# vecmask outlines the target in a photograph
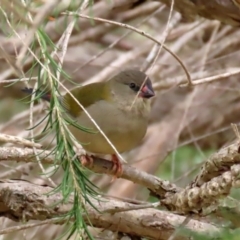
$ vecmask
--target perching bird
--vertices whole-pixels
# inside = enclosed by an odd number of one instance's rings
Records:
[[[135,69],[129,69],[121,72],[105,82],[98,82],[75,88],[71,92],[74,96],[88,112],[118,151],[120,153],[131,150],[139,144],[145,135],[147,128],[150,109],[150,103],[149,98],[153,97],[154,93],[151,82],[145,73]],[[88,152],[98,154],[112,154],[112,161],[117,165],[117,172],[121,172],[122,166],[116,155],[114,150],[101,133],[99,132],[94,124],[70,95],[68,92],[59,100],[70,117],[80,125],[94,131],[96,133],[90,133],[82,131],[72,125],[69,126],[69,129],[78,141],[83,144],[83,148]],[[46,100],[50,100],[50,95],[44,95],[42,98]],[[32,89],[24,89],[25,92],[32,92]]]

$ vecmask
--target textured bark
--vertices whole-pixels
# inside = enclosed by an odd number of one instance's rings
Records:
[[[123,166],[123,173],[121,177],[148,188],[154,196],[158,197],[161,205],[172,211],[183,214],[195,213],[198,214],[204,212],[209,207],[218,207],[219,199],[229,195],[232,187],[239,187],[239,182],[238,177],[240,173],[240,164],[239,143],[235,143],[210,156],[208,160],[206,161],[196,179],[184,189],[182,189],[169,182],[156,177],[127,165]],[[32,149],[27,149],[2,147],[0,150],[0,161],[6,160],[9,161],[22,161],[29,162],[34,161],[33,157],[34,153]],[[114,175],[113,165],[110,161],[94,157],[93,160],[93,164],[90,163],[85,166],[97,173],[103,173],[111,175]],[[42,163],[53,163],[54,159],[48,151],[41,154],[41,150],[37,152],[42,159]]]
[[[88,215],[89,218],[86,217],[86,221],[90,220],[93,226],[103,228],[107,228],[111,230],[127,233],[135,236],[146,237],[153,239],[164,240],[169,238],[174,232],[176,228],[180,226],[185,219],[185,217],[150,208],[126,211],[127,209],[136,207],[136,205],[113,200],[101,199],[105,201],[99,201],[92,199],[92,202],[98,211],[87,205]],[[0,214],[16,221],[42,220],[60,217],[63,214],[68,213],[71,208],[71,199],[69,204],[56,204],[61,198],[61,194],[46,194],[54,189],[45,186],[41,186],[20,180],[16,181],[7,180],[5,181],[0,181]],[[216,233],[220,230],[210,224],[191,219],[185,226],[188,230],[203,234]],[[173,239],[180,240],[186,240],[190,238],[189,234],[179,234]],[[60,218],[58,224],[63,224],[65,220]]]

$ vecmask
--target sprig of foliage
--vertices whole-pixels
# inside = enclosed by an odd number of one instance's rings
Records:
[[[57,192],[61,191],[63,196],[62,202],[66,203],[72,196],[74,200],[72,208],[69,212],[68,216],[64,216],[64,218],[71,219],[73,222],[68,232],[68,239],[75,233],[83,239],[85,234],[91,239],[93,239],[87,228],[84,218],[87,214],[86,208],[86,204],[92,205],[89,197],[97,194],[95,186],[89,181],[86,175],[86,172],[81,163],[77,157],[73,147],[76,145],[75,140],[68,129],[68,124],[74,124],[76,127],[76,122],[71,122],[66,116],[65,111],[61,105],[61,99],[58,88],[59,88],[59,84],[56,79],[56,75],[58,71],[66,75],[59,67],[49,53],[44,56],[48,61],[46,76],[48,79],[48,84],[44,86],[50,85],[51,99],[48,115],[48,120],[42,134],[47,133],[48,135],[51,130],[55,132],[56,145],[53,151],[55,158],[55,165],[58,166],[55,170],[56,172],[61,166],[65,172],[62,178],[62,181],[55,191]],[[44,83],[42,78],[39,78],[38,85],[42,86]],[[77,127],[82,131],[85,131],[81,125]],[[41,40],[45,39],[43,34]],[[46,52],[47,48],[42,52]],[[48,46],[46,43],[44,47]],[[40,75],[44,72],[43,70]]]
[[[58,64],[50,53],[56,51],[56,46],[44,31],[44,26],[46,23],[46,18],[37,29],[32,42],[28,49],[27,53],[22,60],[22,64],[29,57],[33,59],[31,68],[29,69],[28,74],[32,76],[38,67],[39,70],[37,88],[44,92],[47,91],[51,94],[51,99],[47,113],[44,119],[47,119],[40,135],[35,137],[41,140],[41,139],[47,135],[54,133],[54,140],[56,141],[56,145],[52,151],[55,156],[54,170],[52,174],[53,174],[61,168],[63,169],[63,174],[61,183],[55,188],[54,193],[58,192],[62,193],[63,199],[58,203],[65,203],[72,199],[73,199],[73,203],[72,208],[67,215],[61,216],[71,225],[66,233],[69,239],[72,235],[76,234],[82,239],[87,235],[89,239],[94,239],[93,238],[88,230],[87,225],[84,219],[87,218],[87,214],[86,203],[90,206],[94,207],[91,202],[91,197],[95,197],[97,194],[97,188],[87,179],[86,171],[82,165],[75,152],[74,147],[77,143],[73,136],[68,129],[69,124],[71,124],[83,131],[88,131],[84,127],[75,125],[77,123],[66,117],[65,109],[61,106],[61,97],[59,91],[59,81],[58,77],[60,73],[65,79],[70,81],[67,75]],[[6,34],[16,34],[14,28],[20,25],[28,28],[31,27],[31,20],[30,12],[25,11],[31,9],[31,5],[18,4],[18,7],[23,9],[26,13],[24,21],[19,20],[13,21],[14,20],[8,21],[8,25],[12,23],[12,30],[6,25]],[[82,1],[79,3],[75,0],[68,6],[79,8],[79,4],[81,5]],[[35,91],[33,101],[35,101],[41,98],[41,93]],[[41,121],[28,130],[31,130],[41,124],[45,121]],[[15,11],[22,12],[17,7]],[[93,4],[93,2],[89,0],[89,4]],[[5,10],[1,9],[3,13],[6,13]],[[4,14],[5,21],[7,14]]]
[[[68,215],[63,218],[73,219],[73,223],[68,233],[68,239],[73,234],[77,232],[80,237],[83,237],[83,233],[86,233],[90,239],[93,239],[87,228],[87,226],[82,216],[87,215],[86,207],[86,203],[91,204],[90,196],[94,196],[97,194],[95,186],[89,181],[86,175],[86,172],[81,163],[77,157],[73,147],[76,145],[75,140],[68,129],[68,124],[74,124],[76,127],[76,122],[71,122],[66,116],[65,110],[61,105],[61,98],[59,94],[58,85],[59,85],[55,77],[58,70],[62,72],[62,69],[56,69],[57,64],[51,57],[49,54],[44,56],[49,60],[48,69],[54,69],[50,72],[52,76],[49,79],[48,83],[50,83],[51,100],[48,111],[48,119],[46,124],[42,133],[43,135],[48,134],[54,131],[56,142],[56,147],[52,150],[55,157],[55,166],[59,166],[54,171],[59,171],[59,167],[63,167],[64,173],[61,184],[56,188],[55,192],[62,191],[63,198],[61,202],[66,203],[72,196],[74,200],[72,208]],[[44,84],[41,76],[38,81],[38,85],[41,86]],[[48,89],[49,85],[44,85],[44,90]],[[78,128],[82,131],[84,131],[84,127],[80,126]],[[37,96],[37,98],[41,97],[41,94]],[[46,75],[49,76],[49,71]]]

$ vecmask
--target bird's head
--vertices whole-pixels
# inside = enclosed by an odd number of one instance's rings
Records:
[[[147,99],[151,98],[155,95],[154,90],[153,90],[151,81],[148,76],[144,73],[138,70],[134,69],[130,69],[121,72],[115,76],[110,80],[114,93],[117,97],[132,100],[137,96],[140,98]]]

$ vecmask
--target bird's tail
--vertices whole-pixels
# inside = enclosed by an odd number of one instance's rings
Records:
[[[40,90],[36,90],[35,92],[37,96],[38,96],[42,99],[47,101],[50,102],[51,98],[51,93],[49,92],[45,92]],[[29,88],[25,87],[25,88],[21,90],[26,93],[31,94],[33,93],[33,88]]]

